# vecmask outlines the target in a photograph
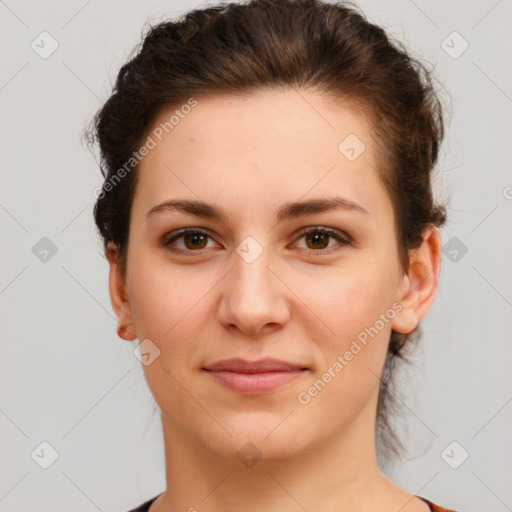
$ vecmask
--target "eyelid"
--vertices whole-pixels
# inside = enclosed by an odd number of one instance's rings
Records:
[[[347,243],[353,242],[353,238],[349,234],[342,230],[321,225],[312,225],[300,229],[296,234],[296,236],[300,237],[311,232],[323,232],[328,234],[332,236],[337,236],[341,237],[345,239]]]

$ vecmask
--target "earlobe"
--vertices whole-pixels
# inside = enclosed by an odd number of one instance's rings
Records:
[[[118,336],[124,340],[131,341],[137,337],[134,326],[129,299],[126,290],[126,278],[121,269],[119,263],[119,251],[117,246],[113,243],[109,242],[107,248],[107,257],[110,265],[109,278],[109,290],[112,307],[118,319],[119,323],[117,330]]]
[[[402,307],[401,311],[397,314],[392,324],[392,329],[397,332],[405,334],[412,332],[427,313],[433,302],[437,291],[441,253],[439,232],[435,226],[430,226],[424,230],[422,246],[409,252],[410,265],[407,274],[403,276],[403,280],[400,289],[400,295],[398,299]]]
[[[129,341],[133,341],[134,340],[136,336],[132,334],[133,329],[129,329],[130,326],[133,326],[133,324],[128,324],[130,325],[118,325],[117,330],[118,337],[125,340]]]

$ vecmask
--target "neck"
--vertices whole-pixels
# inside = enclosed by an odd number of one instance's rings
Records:
[[[162,419],[165,447],[167,489],[151,507],[151,512],[197,511],[202,512],[234,512],[242,509],[246,512],[266,511],[293,512],[300,510],[361,512],[371,510],[396,510],[400,509],[404,512],[429,510],[420,500],[402,490],[385,477],[379,470],[376,459],[374,422],[368,417],[375,414],[375,404],[370,403],[368,408],[351,424],[313,446],[309,446],[298,453],[289,454],[277,453],[276,448],[282,440],[272,446],[261,439],[257,445],[262,447],[260,459],[253,465],[245,465],[239,460],[236,448],[225,454],[219,453],[219,444],[212,433],[210,446],[206,446],[189,432],[184,432],[166,415],[162,413]],[[244,446],[244,441],[236,442],[225,433],[227,446]]]

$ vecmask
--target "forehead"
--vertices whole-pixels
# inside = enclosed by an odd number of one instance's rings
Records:
[[[337,102],[309,91],[289,89],[259,90],[246,96],[216,95],[197,97],[195,106],[190,108],[170,107],[161,111],[148,132],[156,144],[138,166],[139,178],[134,202],[150,207],[175,195],[218,202],[219,198],[234,201],[240,199],[238,206],[264,200],[282,202],[299,199],[310,193],[316,196],[330,194],[333,190],[359,202],[375,202],[375,194],[384,192],[377,174],[377,165],[369,120],[358,106],[349,102]]]
[[[370,126],[363,109],[354,102],[330,99],[310,91],[287,88],[258,90],[244,95],[212,95],[196,98],[196,107],[190,108],[185,104],[163,109],[155,120],[152,129],[160,131],[159,142],[188,142],[179,151],[190,151],[190,157],[196,153],[197,146],[201,145],[203,155],[207,150],[216,153],[237,152],[235,145],[243,145],[246,156],[259,156],[262,152],[282,154],[285,150],[290,151],[284,155],[289,159],[296,155],[310,155],[315,148],[326,156],[339,154],[338,144],[349,134],[356,135],[367,147],[372,144],[369,138]]]

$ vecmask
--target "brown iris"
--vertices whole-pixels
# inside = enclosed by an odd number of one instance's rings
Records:
[[[208,237],[207,235],[196,233],[184,234],[183,237],[184,243],[187,249],[203,249],[206,245]],[[187,242],[191,241],[192,245],[188,247]]]
[[[306,240],[308,241],[312,239],[314,244],[317,244],[323,240],[325,243],[320,245],[316,245],[312,248],[317,249],[319,248],[322,249],[328,246],[328,241],[329,235],[325,233],[321,232],[311,232],[313,233],[308,233],[306,236]]]

